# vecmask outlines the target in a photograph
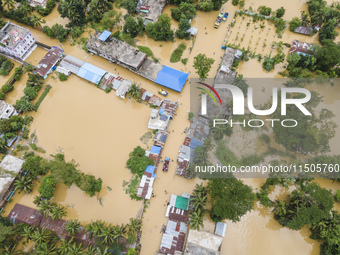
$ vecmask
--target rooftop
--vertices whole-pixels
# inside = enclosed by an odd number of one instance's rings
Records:
[[[237,50],[229,47],[227,47],[224,55],[221,62],[221,66],[220,70],[217,73],[215,77],[215,83],[226,84],[231,84],[235,77],[236,77],[237,73],[236,71],[232,71],[231,69],[234,61]]]
[[[15,24],[7,22],[7,23],[0,31],[0,43],[4,44],[8,47],[12,48],[18,40],[19,41],[23,37],[28,30]]]
[[[219,236],[203,231],[199,231],[190,229],[187,240],[187,244],[191,243],[195,246],[198,246],[206,249],[211,251],[215,251],[215,252],[219,251],[222,244],[223,238]],[[191,253],[192,254],[201,254],[199,253]],[[186,253],[186,254],[190,254],[190,253]]]
[[[149,19],[153,20],[154,22],[158,20],[159,15],[161,15],[165,6],[167,2],[166,0],[145,0],[143,4],[145,6],[150,6],[149,12],[147,16],[145,16]]]
[[[22,165],[24,162],[24,160],[18,158],[11,155],[6,155],[2,161],[1,160],[0,166],[1,170],[3,170],[15,173],[19,173],[19,172],[21,169]]]
[[[57,235],[60,237],[61,237],[64,231],[65,227],[67,223],[67,221],[63,220],[52,220],[49,216],[47,219],[44,215],[41,221],[40,228],[45,228],[52,231]]]
[[[313,29],[312,27],[308,27],[300,26],[296,28],[294,32],[297,33],[307,35],[309,36],[311,33],[311,32]]]
[[[15,224],[23,223],[28,224],[34,226],[38,226],[42,220],[43,216],[39,214],[37,210],[30,208],[20,204],[15,204],[14,208],[11,210],[7,217],[10,220]]]
[[[185,237],[187,232],[187,227],[185,223],[183,222],[178,222],[170,220],[169,219],[166,229],[165,233],[163,235],[161,242],[160,249],[159,251],[166,254],[174,254],[180,252],[179,255],[183,250],[185,241]]]
[[[313,54],[312,45],[312,44],[304,42],[298,40],[294,40],[292,44],[289,52],[290,54],[295,53],[296,53],[304,55],[309,55]]]
[[[7,119],[11,117],[13,115],[17,115],[17,113],[14,107],[3,100],[0,100],[0,119]]]
[[[64,51],[60,49],[57,47],[52,47],[41,60],[36,67],[36,74],[37,72],[40,76],[45,77],[51,69],[51,68],[55,66],[59,60],[64,54]]]
[[[122,41],[112,37],[104,41],[99,40],[100,32],[96,32],[95,35],[90,38],[87,44],[87,49],[97,51],[102,54],[106,55],[113,59],[115,59],[126,65],[131,67],[135,69],[139,69],[143,62],[146,58],[146,54],[134,48],[128,44]]]

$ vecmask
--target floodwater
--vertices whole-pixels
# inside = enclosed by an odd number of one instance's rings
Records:
[[[35,131],[38,138],[38,145],[46,150],[46,158],[49,154],[64,152],[67,161],[73,159],[78,162],[82,171],[93,174],[103,179],[103,189],[98,197],[90,197],[73,185],[69,190],[63,185],[57,184],[55,200],[68,208],[67,219],[79,218],[85,224],[92,220],[101,219],[114,223],[127,223],[130,217],[136,217],[142,207],[142,202],[131,201],[128,195],[124,193],[122,185],[123,180],[129,180],[131,175],[125,165],[129,153],[138,145],[144,146],[139,139],[144,134],[148,132],[147,123],[151,109],[147,106],[128,99],[123,100],[115,96],[114,92],[107,94],[94,86],[72,74],[68,81],[61,82],[50,77],[45,81],[53,87],[41,105],[38,112],[32,114],[34,121],[30,131]],[[295,231],[280,227],[273,217],[269,209],[264,208],[257,204],[255,210],[245,215],[239,223],[228,222],[227,233],[222,245],[221,255],[240,254],[319,254],[319,243],[310,239],[308,229]],[[190,125],[187,116],[190,106],[190,91],[188,81],[181,94],[170,90],[168,98],[173,101],[180,100],[180,106],[176,116],[171,122],[169,128],[170,133],[163,152],[163,157],[167,156],[172,159],[167,173],[158,171],[154,189],[155,196],[148,205],[143,221],[141,242],[143,255],[155,254],[159,248],[162,235],[159,231],[168,220],[165,216],[166,206],[171,194],[191,193],[194,187],[201,180],[188,180],[175,175],[177,153],[185,137],[184,129]],[[137,37],[137,44],[150,47],[155,57],[160,59],[160,63],[191,73],[190,77],[198,77],[194,74],[193,59],[198,53],[204,53],[215,60],[209,76],[214,78],[224,52],[221,48],[236,8],[229,2],[222,7],[231,14],[226,22],[221,24],[219,29],[212,28],[219,11],[207,13],[199,11],[199,16],[194,18],[192,26],[199,29],[195,42],[176,39],[176,43],[168,42],[156,42],[145,37]],[[157,93],[160,86],[141,77],[102,58],[85,53],[79,45],[70,46],[70,40],[60,45],[59,41],[49,38],[43,32],[29,28],[37,40],[52,46],[62,47],[66,53],[135,82],[153,93]],[[286,9],[285,20],[300,15],[300,10],[307,10],[303,1],[288,1],[274,2],[266,0],[261,2],[255,1],[246,2],[246,9],[251,5],[254,10],[260,5],[266,5],[275,10],[283,5]],[[238,71],[246,77],[279,77],[278,72],[282,69],[282,65],[278,65],[273,72],[264,72],[256,59],[239,64]],[[32,200],[37,191],[37,186],[31,195],[17,194],[5,209],[7,214],[16,202],[35,208]],[[183,41],[188,46],[181,58],[188,58],[188,64],[170,63],[170,56],[174,49]],[[27,74],[15,85],[15,90],[7,95],[6,102],[13,103],[22,96]],[[56,23],[65,25],[67,21],[60,18],[56,9],[45,18],[49,27]],[[289,43],[294,39],[302,39],[299,35],[292,34],[286,30],[282,39],[270,38],[274,41],[283,41]],[[28,60],[35,65],[41,58],[44,51],[38,47]],[[244,181],[255,188],[259,188],[265,180],[261,179],[245,179]],[[282,188],[276,188],[270,195],[281,198],[288,191]],[[205,230],[213,233],[214,225],[207,216],[205,223]],[[170,10],[174,6],[166,5],[164,12],[170,14]],[[238,32],[236,24],[231,35]],[[306,37],[308,42],[316,39]],[[254,39],[259,29],[254,30]],[[178,24],[172,20],[173,28]],[[89,29],[87,36],[94,32]],[[298,8],[289,9],[290,5]],[[330,184],[325,180],[325,187]],[[262,54],[270,54],[267,50]]]

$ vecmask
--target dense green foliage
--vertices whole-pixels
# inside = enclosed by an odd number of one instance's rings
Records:
[[[179,7],[171,9],[171,17],[178,21],[181,19],[182,15],[184,15],[186,19],[191,20],[196,16],[196,10],[194,5],[190,3],[183,2],[181,3],[180,3]]]
[[[174,32],[171,28],[171,21],[170,17],[166,14],[161,14],[158,19],[157,22],[153,23],[148,23],[145,28],[147,36],[154,39],[156,41],[167,41],[171,40],[171,42],[174,38]]]
[[[66,41],[66,38],[69,32],[68,30],[63,27],[63,26],[59,24],[56,24],[51,27],[51,28],[48,26],[44,26],[43,28],[43,32],[48,36],[51,38],[55,38],[62,42]]]
[[[270,71],[274,69],[276,64],[283,62],[283,59],[285,55],[284,53],[278,53],[273,57],[272,58],[270,54],[268,57],[266,57],[262,64],[262,68],[267,71]]]
[[[208,74],[215,60],[213,58],[209,58],[204,54],[201,53],[194,57],[194,61],[193,66],[196,70],[196,72],[201,80],[203,80],[207,78],[208,76]]]
[[[135,0],[124,0],[121,5],[123,7],[127,10],[130,15],[133,15],[136,11],[137,2],[139,1]]]
[[[208,12],[212,11],[214,9],[214,5],[213,1],[201,0],[196,4],[196,9],[199,10],[203,11]]]
[[[191,3],[191,4],[195,1],[193,0],[169,0],[168,3],[171,4],[178,5],[184,2],[187,3]]]
[[[130,34],[131,38],[133,38],[137,36],[139,34],[143,33],[144,26],[143,24],[143,20],[140,18],[138,18],[138,24],[132,16],[127,16],[125,20],[125,23],[123,29],[124,33],[126,33]]]
[[[321,188],[318,184],[314,183],[310,183],[303,185],[301,185],[289,195],[289,200],[288,202],[277,200],[275,203],[273,211],[274,213],[274,217],[282,226],[286,226],[297,231],[307,224],[309,225],[318,223],[322,220],[330,218],[330,212],[333,207],[334,201],[333,197],[328,190]]]
[[[145,170],[148,165],[154,165],[154,161],[146,156],[145,155],[145,150],[139,146],[138,146],[129,154],[129,158],[126,163],[127,168],[129,168],[130,169],[132,173],[136,174],[140,177],[142,176]]]
[[[44,8],[38,5],[35,7],[35,11],[37,11],[40,15],[45,16],[49,15],[51,13],[55,6],[58,0],[48,0],[46,4],[46,7]]]
[[[264,6],[260,6],[258,9],[258,10],[261,15],[270,16],[272,9],[268,7]]]
[[[319,32],[319,40],[322,44],[326,39],[334,40],[338,34],[336,30],[335,30],[338,24],[337,20],[335,19],[330,19],[323,25]]]
[[[192,208],[190,211],[190,226],[192,229],[199,230],[204,227],[203,222],[206,211],[207,212],[206,208],[205,208],[207,204],[208,194],[209,192],[207,188],[203,186],[203,183],[199,184],[196,184],[195,188],[193,192],[193,198],[190,199],[190,207]]]
[[[50,199],[54,196],[54,193],[56,185],[56,181],[54,177],[55,176],[49,175],[47,176],[46,176],[41,179],[41,183],[38,189],[39,192],[43,198]]]
[[[280,18],[284,16],[285,12],[285,9],[282,7],[276,10],[276,18]]]
[[[302,21],[299,19],[301,18],[295,17],[290,21],[290,28],[289,26],[290,31],[294,32],[296,28],[300,27],[302,25]]]
[[[39,156],[30,156],[26,158],[25,161],[22,166],[22,169],[29,172],[32,176],[44,175],[47,174],[48,170],[46,162],[46,160]]]
[[[183,53],[186,48],[186,45],[183,43],[181,43],[172,53],[170,58],[170,62],[174,63],[180,61],[181,58]]]
[[[1,76],[5,76],[8,75],[12,68],[13,68],[14,64],[8,59],[3,56],[0,56],[0,74]]]
[[[253,209],[255,199],[255,195],[252,191],[251,187],[246,185],[240,180],[233,178],[219,178],[217,179],[210,179],[208,183],[208,187],[210,191],[211,201],[210,200],[211,206],[210,217],[214,222],[218,222],[227,219],[231,220],[234,222],[240,221],[241,217],[249,211]]]
[[[176,36],[180,39],[184,39],[189,40],[191,36],[192,35],[188,32],[187,32],[190,27],[191,27],[189,19],[187,19],[183,14],[182,17],[179,22],[178,28],[175,33]]]

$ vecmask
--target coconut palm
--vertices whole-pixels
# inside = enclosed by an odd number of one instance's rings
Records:
[[[32,16],[31,14],[30,20],[32,24],[34,27],[38,27],[40,28],[43,26],[41,25],[47,22],[41,17],[34,14]]]
[[[31,193],[33,189],[32,189],[34,178],[33,178],[30,176],[22,176],[16,180],[14,184],[15,186],[15,190],[17,190],[19,194],[22,191],[24,191],[25,194],[27,194]]]
[[[4,151],[5,153],[7,149],[6,142],[4,139],[0,138],[0,152],[4,153]]]
[[[100,220],[96,220],[98,221],[92,222],[89,224],[85,226],[86,231],[90,232],[91,237],[94,236],[99,236],[102,232],[105,227],[105,223]]]
[[[199,183],[201,184],[196,184],[193,193],[194,196],[198,196],[196,195],[200,193],[204,195],[205,195],[209,192],[208,191],[206,187],[204,187],[203,183]]]
[[[208,153],[203,147],[199,146],[195,148],[195,153],[194,164],[197,165],[205,166],[210,164],[209,159]]]
[[[75,242],[74,241],[70,247],[70,249],[68,255],[79,255],[83,254],[84,250],[83,252],[82,244],[80,242],[79,244]]]
[[[29,5],[28,1],[22,1],[20,5],[17,10],[23,17],[29,17],[32,11],[32,7]]]
[[[205,195],[202,193],[197,193],[195,197],[194,197],[190,200],[192,204],[195,209],[193,210],[197,211],[198,209],[203,210],[204,210],[204,209],[206,205],[207,199],[207,195]]]
[[[42,200],[40,204],[38,204],[39,209],[38,210],[39,214],[42,214],[46,216],[46,217],[50,216],[50,215],[52,212],[52,208],[56,206],[56,203],[53,202],[49,200]]]
[[[40,245],[38,244],[49,242],[53,237],[53,232],[43,227],[42,229],[36,228],[31,237],[32,241],[34,241],[36,245]]]
[[[26,240],[30,240],[35,230],[35,226],[25,225],[22,230],[22,234],[21,232],[20,236],[25,237],[28,239]]]
[[[139,232],[140,228],[141,228],[142,222],[140,219],[132,218],[129,219],[130,223],[127,226],[127,227],[129,231],[129,233],[135,234],[135,233]]]
[[[190,215],[190,221],[189,221],[191,228],[196,230],[200,230],[200,227],[204,228],[203,222],[204,216],[200,211],[199,209],[197,212],[192,212]]]
[[[286,204],[284,201],[281,201],[276,199],[275,202],[274,208],[273,211],[274,215],[276,215],[282,218],[283,218],[285,214],[286,216],[287,211]]]
[[[8,10],[13,9],[14,9],[15,5],[15,2],[12,0],[3,0],[3,5],[5,8],[6,6]]]
[[[57,249],[55,245],[54,244],[54,243],[49,244],[45,243],[41,243],[41,244],[37,246],[36,250],[36,254],[41,255],[52,255],[57,254]]]
[[[58,253],[62,255],[68,255],[71,249],[71,246],[73,241],[73,237],[68,241],[65,239],[64,238],[62,242],[58,247]]]
[[[106,247],[104,249],[100,249],[98,246],[96,250],[96,255],[105,255],[112,254],[107,250],[110,248]]]
[[[13,245],[15,246],[8,246],[4,247],[4,249],[1,253],[1,255],[17,255],[21,254],[21,251],[15,251],[15,250],[17,246],[17,244]]]
[[[101,232],[98,236],[102,238],[102,244],[113,244],[117,237],[115,226],[114,228],[110,223],[107,227],[103,228]]]
[[[66,230],[69,234],[74,235],[78,233],[80,229],[80,223],[78,219],[74,219],[76,220],[70,220],[66,225]]]
[[[115,239],[116,239],[120,242],[125,238],[126,234],[126,227],[122,224],[121,226],[117,225],[114,227]]]
[[[135,84],[132,84],[129,90],[128,91],[128,92],[133,99],[137,99],[141,97],[141,87],[140,87],[134,83]]]
[[[96,248],[92,246],[88,246],[84,252],[84,255],[96,255],[97,254],[96,249]]]
[[[53,206],[51,211],[50,216],[52,220],[57,220],[61,219],[65,216],[66,216],[67,212],[66,214],[66,208],[60,205],[56,205],[54,206]]]
[[[204,142],[202,146],[205,150],[209,151],[213,149],[214,147],[214,143],[213,145],[212,140],[211,138],[207,138]]]
[[[42,205],[41,204],[44,200],[44,198],[40,195],[36,195],[34,198],[33,203],[38,206]]]

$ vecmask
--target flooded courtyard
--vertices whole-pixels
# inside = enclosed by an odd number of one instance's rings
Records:
[[[38,139],[37,145],[46,150],[44,157],[57,153],[63,152],[67,161],[74,159],[83,172],[92,174],[103,180],[103,188],[98,196],[90,197],[74,185],[69,188],[61,184],[57,185],[54,201],[68,207],[66,220],[78,218],[83,225],[98,219],[116,224],[127,223],[130,218],[140,216],[143,208],[143,202],[131,200],[123,188],[123,181],[129,181],[132,175],[125,165],[130,152],[138,145],[145,147],[139,138],[149,131],[147,124],[151,110],[149,106],[130,99],[123,100],[117,97],[114,92],[108,94],[86,81],[72,74],[67,81],[63,82],[50,75],[45,82],[53,87],[36,113],[30,114],[35,118],[30,130],[35,133]],[[317,37],[308,37],[292,33],[286,29],[282,39],[275,37],[275,26],[267,24],[263,31],[252,24],[248,31],[246,25],[250,18],[238,16],[234,28],[227,38],[226,34],[237,8],[228,1],[222,8],[231,14],[226,22],[221,24],[220,29],[214,29],[213,25],[219,12],[198,12],[191,25],[199,29],[195,42],[176,39],[175,42],[158,42],[143,36],[138,36],[135,43],[139,46],[148,46],[160,63],[190,73],[189,78],[197,77],[193,64],[193,57],[202,52],[215,60],[208,77],[214,77],[220,65],[220,59],[225,51],[221,49],[226,38],[227,43],[240,43],[241,47],[249,46],[258,53],[268,55],[271,51],[270,45],[281,40],[287,44],[296,39],[313,43],[317,42]],[[234,255],[252,254],[256,255],[285,254],[297,255],[304,254],[316,255],[320,253],[319,242],[309,238],[310,233],[307,227],[299,231],[283,228],[274,220],[271,211],[257,203],[253,211],[249,212],[237,223],[224,221],[228,224],[220,255]],[[191,193],[196,183],[201,183],[199,179],[189,180],[175,175],[178,151],[185,137],[184,129],[189,127],[188,114],[190,107],[190,85],[188,80],[181,93],[169,91],[168,99],[175,101],[180,100],[177,115],[171,122],[169,128],[170,133],[163,152],[163,157],[171,157],[169,172],[158,171],[153,191],[156,195],[147,205],[143,220],[141,242],[142,246],[141,255],[157,254],[162,237],[161,228],[168,220],[165,216],[166,206],[171,194]],[[154,94],[162,87],[98,56],[93,56],[85,52],[80,45],[71,46],[69,41],[61,44],[57,40],[49,38],[40,31],[30,29],[36,40],[52,46],[62,47],[66,53],[135,82]],[[268,5],[274,10],[282,6],[286,8],[285,20],[300,15],[300,11],[307,10],[306,1],[264,1],[247,1],[244,8],[256,10],[260,5]],[[271,72],[265,72],[256,58],[241,63],[236,70],[247,78],[278,78],[284,64],[280,64]],[[324,103],[335,113],[338,108],[340,89],[328,86],[327,90],[320,90],[324,98]],[[5,215],[18,203],[34,208],[33,197],[38,193],[36,185],[31,195],[16,194],[5,209]],[[15,83],[15,89],[7,95],[6,102],[14,104],[22,95],[28,75],[23,75],[20,81]],[[187,64],[170,62],[170,55],[180,43],[185,43],[187,47],[181,59],[188,58]],[[47,25],[60,24],[65,25],[68,21],[61,18],[55,7],[51,14],[45,18]],[[46,52],[46,51],[38,47],[27,60],[35,66]],[[265,179],[244,179],[245,183],[257,190],[264,183]],[[321,186],[337,190],[340,185],[327,180],[318,180]],[[270,195],[275,198],[287,195],[288,190],[276,187]],[[340,150],[339,144],[334,138],[330,143],[332,154],[338,154]],[[214,224],[207,215],[204,231],[214,232]],[[167,5],[163,13],[170,14],[171,5]],[[6,82],[7,77],[0,77],[2,83]],[[172,20],[173,27],[177,27],[177,22]],[[88,37],[94,33],[89,29]],[[336,131],[340,133],[340,122]],[[265,94],[270,94],[269,87]],[[288,48],[283,51],[288,53]]]

